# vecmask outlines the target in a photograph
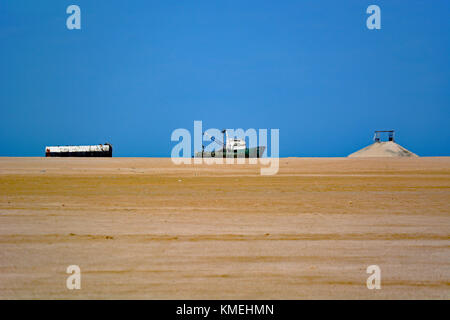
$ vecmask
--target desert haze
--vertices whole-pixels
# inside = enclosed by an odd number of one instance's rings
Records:
[[[438,158],[375,159],[363,158],[281,158],[279,174],[272,176],[260,176],[259,165],[174,165],[170,159],[144,158],[0,158],[0,299],[117,299],[317,299],[450,299],[450,157]],[[68,290],[66,286],[68,265],[78,265],[81,269],[81,290]],[[369,290],[366,286],[368,265],[378,265],[381,269],[381,290]]]

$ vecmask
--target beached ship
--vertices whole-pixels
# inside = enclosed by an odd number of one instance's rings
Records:
[[[77,146],[47,146],[45,149],[45,153],[46,157],[112,157],[112,146],[108,143],[104,144],[95,145]]]
[[[230,138],[225,129],[221,133],[225,133],[226,139],[226,143],[225,143],[214,137],[211,137],[206,133],[203,135],[211,138],[210,139],[218,144],[220,148],[217,148],[213,151],[204,151],[205,147],[202,145],[202,150],[195,153],[194,157],[201,158],[208,158],[212,157],[219,158],[231,157],[238,158],[236,157],[249,158],[260,158],[264,153],[266,146],[260,146],[248,148],[244,139]]]

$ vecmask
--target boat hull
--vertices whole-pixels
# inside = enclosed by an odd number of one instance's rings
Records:
[[[196,152],[195,155],[196,158],[228,158],[226,157],[235,158],[261,158],[264,153],[266,146],[259,146],[261,147],[247,148],[244,150],[226,151],[228,150],[218,150],[209,152],[203,151],[205,152]]]

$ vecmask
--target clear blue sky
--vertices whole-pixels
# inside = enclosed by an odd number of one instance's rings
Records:
[[[439,0],[429,1],[372,0],[288,1],[162,0],[158,1],[66,0],[1,0],[0,8],[0,156],[43,156],[45,145],[113,143],[115,156],[169,156],[174,143],[170,141],[171,132],[178,127],[193,130],[193,120],[202,120],[205,128],[280,128],[280,156],[344,156],[370,143],[375,129],[396,129],[399,144],[422,156],[450,155],[450,65],[450,1]],[[66,9],[72,3],[81,7],[82,29],[70,31],[66,27]],[[366,29],[366,8],[371,4],[380,5],[382,30]]]

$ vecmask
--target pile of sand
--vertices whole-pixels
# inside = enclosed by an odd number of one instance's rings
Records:
[[[376,142],[368,146],[349,155],[348,157],[418,157],[417,155],[408,150],[404,148],[398,144],[392,141],[386,141],[384,142]]]

